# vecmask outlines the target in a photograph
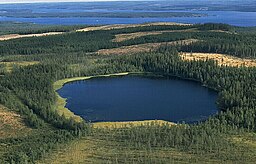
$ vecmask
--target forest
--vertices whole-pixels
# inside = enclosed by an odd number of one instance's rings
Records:
[[[256,32],[244,33],[240,28],[222,24],[196,24],[187,26],[175,25],[143,26],[109,30],[101,30],[85,32],[76,32],[72,30],[62,35],[15,39],[0,42],[0,103],[12,111],[21,115],[26,125],[32,129],[27,135],[4,138],[0,137],[0,163],[36,163],[68,143],[85,138],[92,138],[115,143],[118,150],[122,151],[129,150],[123,154],[110,155],[108,159],[109,163],[151,163],[190,162],[211,162],[215,163],[226,162],[253,163],[256,159],[255,137],[256,127],[256,68],[242,66],[238,67],[220,66],[213,60],[200,61],[202,60],[185,61],[179,56],[179,52],[190,52],[219,53],[226,54],[244,59],[256,59]],[[218,114],[209,118],[205,121],[192,124],[179,124],[174,126],[153,124],[112,129],[104,128],[96,128],[87,120],[79,122],[58,113],[56,109],[57,96],[52,83],[67,78],[109,74],[122,72],[148,72],[169,77],[174,76],[179,78],[192,80],[200,82],[204,86],[216,90],[218,94],[217,105],[220,110]],[[108,49],[145,43],[164,43],[159,47],[147,53],[143,52],[125,55],[101,55],[95,52],[101,49]],[[120,42],[113,42],[115,35],[139,32],[161,31],[172,30],[172,32],[166,32],[156,35],[147,35]],[[173,155],[167,156],[153,156],[152,152],[160,152],[165,150],[187,154],[183,159],[178,158]],[[242,144],[235,141],[242,136],[248,138],[242,138],[252,144]],[[39,62],[24,67],[15,63],[24,62]],[[185,41],[181,44],[171,45],[164,44],[171,41]],[[184,42],[188,39],[195,39],[198,41],[188,44]],[[14,63],[10,71],[5,64],[9,62]],[[193,30],[182,32],[174,30],[187,30],[188,28]],[[142,151],[136,155],[128,153]],[[51,28],[47,31],[55,30]],[[99,161],[103,159],[95,158]]]

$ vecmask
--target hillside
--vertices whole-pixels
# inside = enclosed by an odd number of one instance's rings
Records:
[[[256,46],[256,39],[255,32],[249,32],[224,24],[187,24],[153,23],[154,24],[83,27],[75,28],[67,27],[68,31],[59,31],[58,35],[45,35],[44,32],[55,32],[50,29],[45,28],[41,34],[30,32],[28,37],[23,37],[0,41],[0,121],[1,125],[0,130],[0,163],[133,163],[254,163],[256,159],[256,116]],[[65,83],[78,80],[83,80],[95,77],[104,77],[116,75],[125,75],[131,73],[149,75],[174,76],[199,82],[204,86],[218,91],[217,106],[221,112],[205,121],[194,124],[179,124],[162,121],[90,123],[89,120],[83,120],[65,107],[66,100],[62,98],[56,93]]]

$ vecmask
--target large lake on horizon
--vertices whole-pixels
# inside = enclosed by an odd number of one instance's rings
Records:
[[[189,23],[193,23],[191,24],[200,23],[209,23],[207,22],[216,23],[224,23],[237,26],[256,26],[256,12],[249,12],[227,11],[189,11],[195,13],[201,13],[208,14],[208,16],[202,17],[181,17],[159,18],[118,18],[96,17],[68,17],[64,18],[58,17],[29,18],[11,17],[0,17],[0,21],[6,21],[25,22],[29,22],[38,24],[61,25],[66,25],[85,24],[89,25],[112,24],[135,24],[151,22],[166,22]],[[173,10],[176,12],[184,12],[184,10]],[[111,11],[114,12],[116,11]]]
[[[164,1],[160,0],[158,1],[145,1],[101,2],[85,2],[77,3],[73,2],[67,3],[35,3],[13,4],[0,4],[0,21],[29,22],[38,24],[61,25],[67,25],[82,24],[91,25],[114,24],[135,24],[151,22],[162,22],[193,23],[224,23],[239,26],[256,26],[256,13],[254,8],[255,4],[254,2],[248,2],[244,1],[232,3],[232,2],[219,1],[215,3],[208,1]],[[169,17],[164,13],[181,13],[175,16],[182,16],[180,17]],[[158,13],[156,17],[148,13]],[[89,16],[85,15],[89,13],[96,13]],[[103,13],[106,13],[105,18]],[[140,15],[141,13],[145,14]]]
[[[128,121],[151,120],[162,120],[176,122],[182,122],[191,123],[205,120],[210,116],[216,114],[218,110],[215,103],[217,96],[216,92],[201,86],[199,83],[191,81],[174,78],[153,78],[138,76],[122,76],[120,77],[96,78],[89,79],[91,80],[78,81],[65,84],[58,92],[63,98],[67,98],[67,103],[66,107],[76,114],[84,118],[85,120],[93,122],[106,121]]]

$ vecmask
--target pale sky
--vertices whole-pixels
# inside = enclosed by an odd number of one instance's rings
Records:
[[[140,0],[0,0],[0,4],[7,3],[29,3],[44,2],[92,2],[107,1],[142,1]]]

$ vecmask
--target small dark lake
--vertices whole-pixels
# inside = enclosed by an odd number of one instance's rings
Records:
[[[85,119],[93,122],[106,121],[127,121],[150,120],[163,120],[175,122],[180,122],[184,121],[190,123],[206,119],[206,118],[217,113],[217,108],[215,102],[217,97],[217,93],[200,85],[199,83],[175,78],[151,78],[139,76],[124,76],[120,77],[96,78],[89,79],[91,80],[78,81],[65,84],[58,92],[63,98],[68,98],[66,107],[76,114],[81,116]]]

